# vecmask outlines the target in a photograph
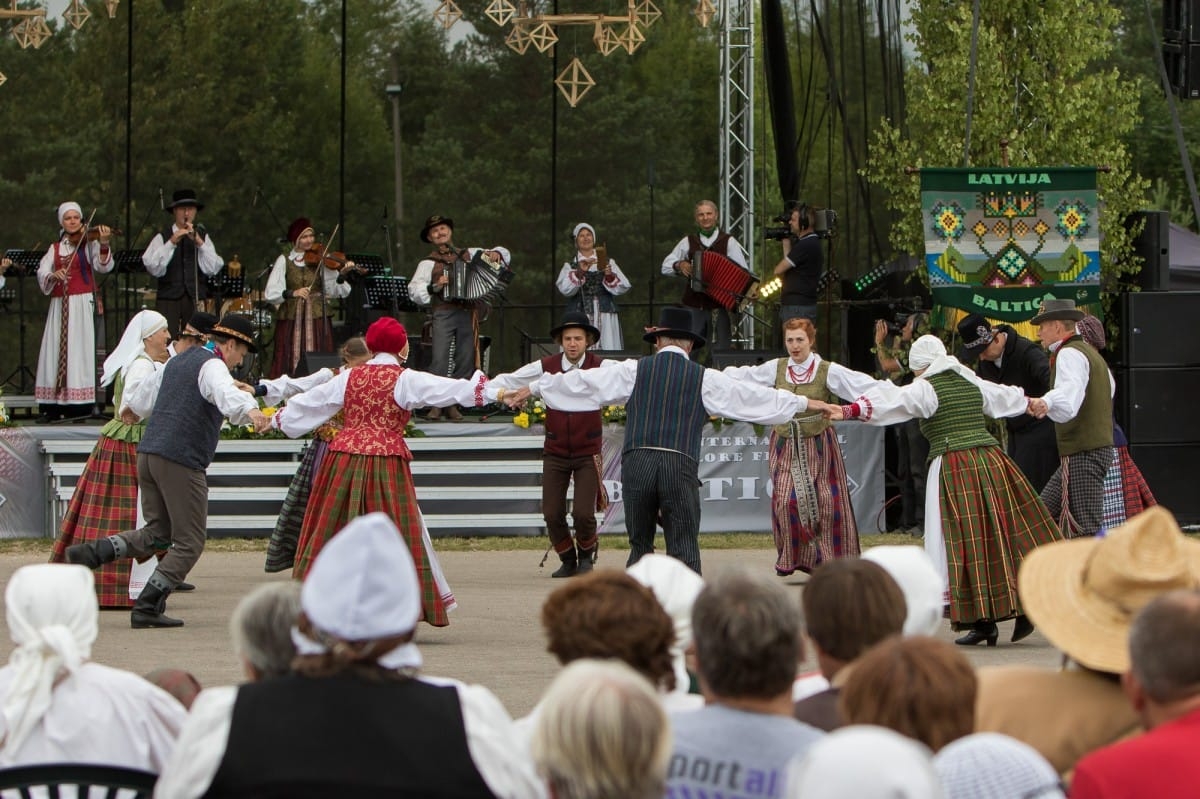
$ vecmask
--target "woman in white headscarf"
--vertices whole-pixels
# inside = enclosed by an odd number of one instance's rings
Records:
[[[58,763],[82,763],[128,767],[158,774],[165,764],[186,717],[186,710],[176,699],[137,675],[88,661],[98,630],[98,612],[91,571],[82,566],[62,564],[25,565],[12,576],[5,591],[6,618],[14,647],[7,665],[0,670],[0,767]]]
[[[1017,592],[1017,574],[1023,557],[1035,547],[1062,538],[1062,534],[1032,486],[985,428],[985,414],[996,419],[1026,413],[1028,401],[1020,387],[995,384],[981,379],[946,352],[943,342],[930,334],[917,339],[910,351],[909,364],[917,379],[903,387],[881,381],[856,402],[842,407],[840,417],[882,426],[917,418],[930,445],[929,472],[926,483],[926,550],[946,580],[946,596],[953,628],[969,632],[955,641],[960,645],[997,644],[997,621],[1016,617],[1012,640],[1021,640],[1034,630],[1023,612]]]
[[[573,236],[577,251],[572,260],[563,264],[555,284],[562,295],[569,298],[566,310],[585,313],[592,324],[599,329],[601,334],[595,349],[605,351],[623,350],[623,340],[615,297],[626,293],[631,287],[631,283],[612,259],[608,258],[606,248],[602,245],[597,249],[594,227],[587,223],[579,223],[574,227]]]
[[[145,419],[133,425],[122,421],[123,399],[144,382],[154,380],[156,372],[167,359],[170,337],[166,318],[156,311],[144,310],[134,316],[127,326],[120,342],[104,363],[101,382],[105,386],[114,384],[115,417],[102,427],[99,439],[78,480],[51,556],[51,562],[66,562],[65,551],[70,545],[97,541],[137,527],[139,509],[136,450],[145,428]],[[97,568],[94,587],[101,607],[126,609],[132,607],[130,583],[131,560],[123,559]]]

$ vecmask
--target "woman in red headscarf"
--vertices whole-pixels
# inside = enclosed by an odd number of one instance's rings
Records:
[[[437,627],[449,624],[447,612],[455,603],[441,572],[419,509],[409,467],[411,455],[403,435],[413,407],[478,406],[495,398],[496,389],[486,390],[486,376],[477,370],[470,379],[456,380],[404,368],[409,349],[405,328],[392,317],[382,317],[369,327],[365,336],[368,349],[375,355],[370,360],[293,399],[271,418],[272,426],[293,438],[305,434],[343,410],[343,428],[329,444],[315,476],[298,543],[293,576],[302,580],[325,543],[355,517],[376,511],[386,513],[401,531],[412,554],[421,582],[425,621]]]
[[[351,286],[344,275],[355,267],[350,262],[335,270],[319,264],[320,248],[316,243],[314,230],[308,218],[301,217],[292,222],[288,230],[288,239],[292,245],[291,251],[277,258],[271,270],[264,293],[264,299],[276,307],[276,327],[274,356],[269,377],[276,378],[283,374],[295,374],[301,356],[308,352],[330,352],[334,350],[332,323],[333,307],[332,300],[349,296]],[[308,255],[315,245],[319,247],[313,256]]]

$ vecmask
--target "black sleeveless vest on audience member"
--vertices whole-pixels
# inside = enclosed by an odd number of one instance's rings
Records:
[[[219,355],[203,347],[194,347],[170,359],[165,367],[155,405],[138,448],[139,453],[154,454],[192,469],[206,470],[214,457],[223,416],[219,409],[201,395],[198,384],[199,372],[206,362]]]
[[[471,758],[458,693],[454,687],[429,685],[418,680],[375,681],[343,675],[321,679],[291,675],[239,686],[224,756],[206,796],[305,799],[309,797],[352,796],[399,796],[435,799],[464,799],[493,796]]]
[[[187,236],[179,241],[163,276],[157,279],[157,295],[160,300],[177,300],[186,295],[196,300],[203,300],[209,298],[210,294],[206,283],[207,277],[204,273],[199,271],[197,263],[198,257],[196,245]],[[173,225],[167,225],[160,233],[164,242],[168,242],[174,232]],[[198,278],[198,287],[194,284]]]

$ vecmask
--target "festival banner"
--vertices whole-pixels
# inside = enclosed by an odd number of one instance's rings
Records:
[[[1095,169],[1078,167],[1036,168],[938,168],[921,170],[922,215],[925,234],[925,261],[934,303],[1008,322],[1021,322],[1034,316],[1044,298],[1070,298],[1099,315],[1100,271],[1099,212]]]

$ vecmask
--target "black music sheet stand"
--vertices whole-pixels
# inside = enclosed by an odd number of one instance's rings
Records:
[[[408,278],[404,276],[382,276],[368,276],[364,285],[367,297],[366,307],[395,314],[401,311],[414,311],[419,310],[417,305],[410,299],[408,288]]]
[[[220,272],[207,278],[210,287],[218,296],[218,301],[215,305],[219,308],[222,302],[229,297],[242,297],[245,292],[245,282],[241,272],[235,275],[230,274],[224,267]]]
[[[14,265],[6,276],[10,281],[14,276],[17,280],[17,286],[13,289],[17,300],[17,306],[19,333],[19,351],[18,366],[3,381],[3,385],[11,385],[22,395],[32,393],[32,388],[36,383],[36,375],[29,367],[26,358],[26,333],[25,278],[32,276],[36,279],[36,273],[44,253],[43,251],[8,249],[4,255],[11,260]]]

